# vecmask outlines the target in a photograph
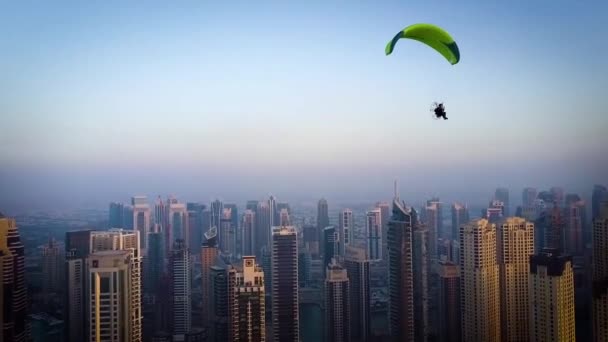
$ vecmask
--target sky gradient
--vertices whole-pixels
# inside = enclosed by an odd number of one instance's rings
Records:
[[[472,198],[492,191],[495,186],[509,186],[519,198],[520,187],[562,185],[573,191],[589,191],[593,183],[608,183],[608,110],[599,106],[608,90],[607,1],[353,1],[284,3],[280,2],[191,1],[178,4],[107,2],[2,2],[0,6],[0,208],[54,203],[61,206],[100,205],[112,199],[123,200],[133,193],[168,194],[203,200],[221,196],[238,200],[276,194],[291,198],[361,198],[390,196],[392,179],[400,178],[402,198],[434,195]],[[432,49],[414,41],[401,40],[391,56],[384,56],[384,46],[396,32],[417,21],[437,24],[449,31],[460,47],[462,61],[453,67]],[[430,103],[445,100],[449,121],[432,120]]]

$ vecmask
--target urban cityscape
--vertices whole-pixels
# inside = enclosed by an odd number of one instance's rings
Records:
[[[603,102],[608,88],[607,0],[569,1],[390,0],[356,1],[199,0],[195,1],[0,1],[0,342],[608,342],[608,114]]]
[[[427,341],[604,341],[608,339],[608,187],[594,185],[590,202],[557,186],[544,191],[529,187],[522,190],[520,202],[508,188],[497,188],[485,208],[477,210],[464,203],[445,203],[435,196],[419,206],[409,205],[401,198],[395,181],[393,199],[354,208],[335,207],[325,199],[319,199],[316,208],[294,206],[273,196],[236,205],[217,199],[209,203],[185,202],[174,196],[160,197],[133,196],[129,202],[111,202],[106,210],[88,216],[77,214],[90,225],[67,217],[53,217],[48,214],[26,217],[0,217],[3,307],[2,336],[4,341]],[[68,221],[78,228],[67,228]]]

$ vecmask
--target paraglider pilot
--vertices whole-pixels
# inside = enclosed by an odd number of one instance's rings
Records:
[[[435,114],[437,118],[442,118],[445,120],[449,119],[446,117],[447,114],[443,105],[443,103],[439,103],[434,109],[434,114]]]

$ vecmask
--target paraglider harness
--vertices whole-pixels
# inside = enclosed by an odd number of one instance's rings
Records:
[[[437,103],[434,109],[434,113],[437,118],[442,118],[445,120],[449,119],[446,117],[447,114],[443,105],[443,103],[439,103],[438,105]]]

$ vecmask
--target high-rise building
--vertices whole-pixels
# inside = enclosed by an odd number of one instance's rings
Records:
[[[428,251],[428,229],[423,225],[414,223],[412,235],[413,246],[412,253],[413,288],[414,302],[415,336],[414,340],[423,342],[428,341],[429,335],[429,289],[431,260]]]
[[[86,278],[85,271],[86,258],[90,252],[90,243],[91,229],[82,231],[66,232],[65,245],[66,258],[65,265],[66,288],[65,303],[66,336],[68,341],[85,341],[87,338],[86,325],[89,321],[85,319],[86,314],[85,297],[86,293],[85,288],[85,282]]]
[[[183,240],[176,240],[172,252],[171,250],[170,264],[172,312],[172,331],[174,336],[182,336],[190,332],[192,325],[191,318],[191,268],[189,252],[185,243]]]
[[[43,292],[47,295],[54,293],[60,293],[64,291],[64,284],[65,274],[63,269],[65,258],[63,250],[57,241],[51,237],[46,245],[42,246],[42,262],[43,284]]]
[[[565,220],[563,210],[554,203],[553,208],[545,210],[543,214],[544,218],[544,247],[546,248],[559,250],[560,252],[564,251],[564,245],[563,236],[565,224]]]
[[[236,228],[237,228],[239,223],[239,219],[237,205],[232,203],[225,203],[223,208],[227,208],[231,209],[231,217],[230,215],[232,225]]]
[[[506,188],[496,188],[494,198],[497,200],[501,201],[504,205],[504,207],[503,216],[507,217],[510,216],[509,197],[509,190]]]
[[[592,300],[593,312],[593,328],[595,341],[608,341],[608,201],[603,201],[598,206],[598,211],[597,215],[593,221],[593,296]]]
[[[270,195],[268,202],[268,204],[270,211],[270,223],[271,227],[279,226],[280,220],[279,212],[277,208],[277,204],[276,199],[273,195]]]
[[[486,209],[484,217],[489,221],[492,223],[498,223],[504,216],[505,218],[505,203],[499,200],[495,199],[491,201],[490,202],[487,209]]]
[[[224,208],[223,210],[218,233],[219,239],[219,247],[222,252],[228,255],[235,256],[236,254],[235,247],[236,249],[236,240],[235,233],[236,229],[232,223],[232,208]]]
[[[529,330],[528,285],[530,256],[534,254],[534,224],[518,217],[510,217],[498,223],[497,240],[497,261],[499,265],[500,283],[501,332],[503,341],[523,341],[527,339]]]
[[[258,205],[258,201],[256,200],[248,200],[246,204],[246,210],[251,210],[255,212],[257,208]]]
[[[123,228],[125,220],[124,219],[124,204],[116,202],[111,202],[109,206],[109,222],[108,226],[111,228]]]
[[[279,226],[286,226],[291,225],[290,215],[288,209],[286,208],[281,208],[279,212]]]
[[[315,225],[304,225],[303,230],[304,248],[315,258],[319,258],[319,234]]]
[[[24,342],[28,340],[27,326],[27,289],[25,281],[25,259],[24,246],[21,241],[19,231],[17,226],[15,220],[7,218],[0,213],[0,261],[2,264],[2,270],[0,273],[0,279],[2,282],[0,289],[0,297],[2,304],[2,313],[0,314],[1,340],[15,342]]]
[[[579,199],[578,201],[567,201],[565,211],[565,233],[564,246],[566,254],[573,256],[579,256],[583,255],[584,249],[584,239],[585,213],[586,210],[584,201]]]
[[[158,286],[166,270],[165,259],[166,254],[165,250],[164,237],[162,232],[150,232],[148,235],[148,249],[146,259],[144,263],[144,293],[157,297],[159,295],[158,290]]]
[[[417,215],[415,209],[406,207],[395,194],[395,198],[393,202],[392,215],[391,219],[388,223],[388,232],[387,236],[388,242],[389,286],[389,328],[390,334],[395,341],[414,341],[414,309],[413,286],[413,243],[412,230],[417,221]]]
[[[286,209],[289,215],[293,214],[292,213],[291,208],[289,204],[290,203],[284,202],[278,202],[277,205],[277,210],[279,213],[282,209]]]
[[[168,216],[168,228],[165,232],[165,241],[166,251],[169,253],[172,249],[175,241],[180,240],[189,241],[188,236],[188,217],[185,203],[180,203],[175,199],[169,203]]]
[[[215,226],[205,233],[205,242],[201,249],[201,260],[202,304],[203,311],[202,312],[202,326],[208,328],[212,327],[212,318],[211,314],[213,307],[211,287],[211,269],[214,265],[218,254],[218,250],[216,246],[217,234],[217,228]]]
[[[340,238],[339,234],[334,226],[329,226],[324,229],[323,242],[325,254],[324,252],[323,263],[322,268],[323,266],[324,272],[331,261],[334,258],[339,259],[339,244]]]
[[[351,341],[351,331],[350,326],[351,318],[350,303],[349,299],[350,295],[350,290],[349,279],[347,275],[347,271],[334,260],[333,258],[329,266],[327,266],[325,284],[325,313],[326,335],[326,341],[343,342]]]
[[[564,203],[564,189],[560,187],[553,187],[550,189],[550,193],[554,196],[553,197],[555,203],[558,207],[562,207]]]
[[[162,230],[166,230],[168,225],[168,208],[162,200],[160,196],[158,196],[154,207],[154,223],[162,226]]]
[[[273,341],[278,342],[292,341],[296,342],[299,341],[299,315],[298,284],[297,235],[294,226],[285,226],[283,227],[274,227],[272,236],[273,240],[272,247],[272,311]]]
[[[122,227],[120,228],[126,229],[130,229],[128,230],[134,229],[134,218],[133,207],[128,205],[123,207],[123,217],[124,221]]]
[[[440,316],[439,323],[439,341],[452,342],[457,342],[461,341],[461,320],[460,279],[458,265],[454,263],[442,261],[438,263],[438,273],[440,281],[439,290],[439,312]]]
[[[592,220],[596,218],[600,218],[600,213],[601,203],[608,200],[608,188],[602,185],[595,184],[593,189],[592,196],[592,217],[591,215]]]
[[[530,256],[529,299],[529,319],[530,325],[528,341],[535,342],[566,341],[576,341],[575,322],[574,281],[572,262],[572,257],[558,255],[547,249],[545,252]]]
[[[339,221],[338,231],[340,236],[339,255],[342,256],[344,255],[345,247],[351,244],[353,238],[354,228],[353,213],[351,209],[344,209],[340,211],[338,223]]]
[[[255,226],[255,211],[248,209],[244,213],[242,219],[242,225],[241,229],[242,233],[242,255],[247,256],[251,256],[256,254],[255,241],[254,232],[256,231]]]
[[[211,227],[215,226],[219,229],[220,225],[220,221],[222,217],[224,207],[222,202],[218,199],[215,200],[215,201],[210,204],[211,218]]]
[[[461,226],[460,237],[460,274],[462,322],[462,341],[485,342],[501,342],[500,290],[499,267],[497,260],[497,233],[496,226],[485,219],[478,219]]]
[[[443,230],[443,225],[442,204],[439,200],[439,198],[434,198],[427,201],[427,205],[425,209],[425,223],[428,229],[429,239],[429,248],[430,258],[433,260],[437,259],[438,254],[437,251],[437,240],[439,237],[444,235]]]
[[[468,223],[469,219],[469,211],[467,206],[456,202],[453,203],[451,208],[452,226],[450,240],[458,240],[459,236],[460,226]]]
[[[223,264],[211,266],[210,276],[212,309],[210,313],[211,315],[211,341],[220,342],[229,341],[229,308],[229,282],[227,266]]]
[[[328,203],[326,199],[323,198],[318,201],[317,208],[317,230],[319,234],[319,244],[320,254],[323,255],[324,253],[324,247],[325,247],[323,243],[324,239],[324,230],[328,225],[329,227]]]
[[[371,335],[371,318],[370,295],[370,263],[366,256],[366,251],[361,248],[347,246],[345,253],[344,266],[346,270],[350,285],[350,322],[351,338],[353,342],[364,342],[369,340]]]
[[[270,218],[271,212],[267,201],[260,201],[257,206],[256,215],[256,222],[255,226],[256,228],[255,235],[255,240],[256,254],[260,259],[262,255],[261,251],[265,246],[269,251],[270,247],[269,243],[271,236],[271,231]],[[267,281],[265,285],[268,285]]]
[[[142,341],[141,332],[138,327],[132,325],[138,321],[132,318],[140,315],[141,307],[133,306],[133,299],[132,284],[134,263],[130,260],[134,257],[129,250],[110,250],[97,251],[89,255],[86,260],[87,274],[86,286],[88,294],[87,306],[88,310],[88,341],[94,342],[103,341]]]
[[[388,224],[391,215],[390,210],[390,203],[382,201],[383,202],[376,202],[375,207],[376,208],[380,209],[380,222],[382,229],[382,242],[381,240],[382,246],[382,252],[381,254],[383,259],[386,260],[388,259],[388,242],[387,240]]]
[[[143,250],[147,249],[147,235],[151,226],[151,212],[149,204],[147,202],[147,196],[134,196],[131,200],[132,205],[133,209],[133,229],[140,231],[140,245]]]
[[[126,316],[124,325],[127,325],[130,332],[130,342],[142,342],[142,316],[141,293],[141,249],[139,243],[139,231],[135,230],[111,229],[108,231],[92,231],[90,237],[90,252],[94,253],[106,251],[128,251],[130,256],[129,258],[130,266],[130,278],[128,282],[129,303],[129,314]],[[89,297],[84,303],[89,303],[92,299]],[[89,312],[89,318],[94,313]]]
[[[208,228],[205,227],[203,213],[206,208],[204,204],[190,202],[187,203],[188,221],[188,233],[187,235],[189,239],[188,243],[188,247],[190,251],[191,255],[198,255],[203,242],[203,234]]]
[[[298,269],[299,275],[298,273],[299,287],[301,288],[308,287],[310,283],[311,279],[311,275],[312,261],[311,255],[309,251],[303,248],[301,248],[298,254]]]
[[[534,201],[536,200],[537,196],[537,189],[529,187],[523,189],[522,196],[522,206],[525,207],[533,207],[534,205]]]
[[[266,338],[265,313],[265,296],[264,275],[261,267],[255,263],[255,256],[244,256],[243,261],[242,268],[231,267],[229,270],[229,280],[228,284],[229,288],[229,327],[230,341],[257,341],[264,342]]]
[[[380,208],[376,208],[371,210],[366,213],[366,222],[367,246],[367,254],[370,260],[377,261],[382,260],[383,256],[383,230],[382,226],[381,217],[382,213]]]

